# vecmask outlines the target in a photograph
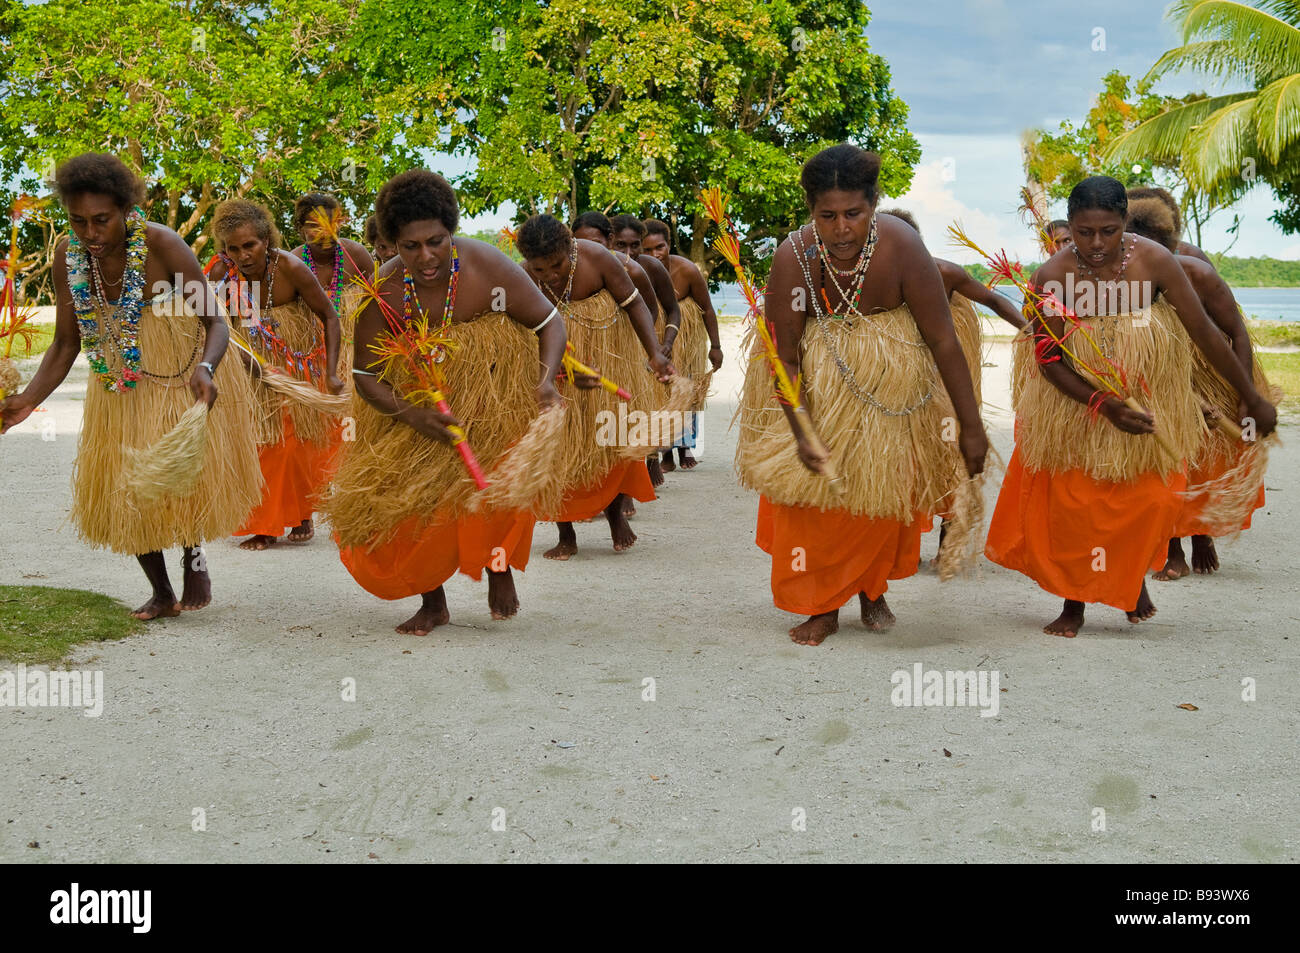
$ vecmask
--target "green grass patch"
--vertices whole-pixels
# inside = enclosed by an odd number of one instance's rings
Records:
[[[1249,334],[1257,347],[1300,347],[1300,322],[1282,322],[1247,319],[1246,323]]]
[[[39,664],[54,664],[64,659],[77,644],[118,640],[143,631],[145,623],[132,617],[124,604],[103,594],[81,590],[34,586],[0,586],[0,658],[16,663]]]
[[[1300,353],[1271,353],[1257,352],[1257,357],[1270,383],[1280,386],[1286,392],[1281,407],[1293,412],[1300,410]]]

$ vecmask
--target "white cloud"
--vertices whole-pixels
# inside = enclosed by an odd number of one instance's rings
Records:
[[[951,177],[951,167],[940,159],[917,166],[908,192],[896,199],[881,199],[882,208],[901,207],[910,211],[917,221],[927,246],[933,255],[963,264],[977,263],[979,256],[971,250],[952,246],[947,232],[949,225],[959,222],[971,238],[992,255],[1003,249],[1015,260],[1036,261],[1040,258],[1031,232],[1020,221],[1015,213],[990,213],[965,203],[956,196],[951,179],[945,179],[945,169]]]

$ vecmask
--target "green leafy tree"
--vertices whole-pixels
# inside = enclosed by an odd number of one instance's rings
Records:
[[[0,114],[0,177],[27,191],[42,191],[57,162],[84,151],[113,151],[146,179],[146,215],[175,229],[199,252],[208,240],[203,230],[215,205],[226,197],[241,196],[264,200],[287,225],[287,207],[300,192],[322,186],[367,203],[371,189],[391,171],[392,143],[378,139],[379,124],[347,58],[347,38],[360,0],[274,0],[261,4],[199,0],[184,4],[155,0],[106,5],[56,0],[40,5],[8,4],[0,14],[3,110]]]
[[[1294,184],[1300,161],[1300,4],[1292,0],[1257,0],[1252,4],[1214,0],[1178,0],[1167,15],[1182,34],[1183,44],[1161,56],[1143,80],[1149,83],[1178,70],[1193,70],[1222,83],[1240,83],[1249,89],[1174,105],[1117,138],[1106,149],[1111,162],[1178,161],[1190,185],[1219,204],[1229,203],[1258,183],[1271,183],[1290,210],[1273,219],[1293,231],[1300,221]]]
[[[1077,127],[1065,120],[1056,134],[1033,129],[1024,139],[1025,172],[1032,182],[1040,183],[1049,198],[1064,199],[1079,180],[1090,175],[1108,175],[1129,186],[1158,185],[1169,189],[1178,199],[1193,242],[1200,246],[1204,224],[1233,201],[1228,197],[1199,190],[1189,180],[1177,156],[1123,162],[1111,154],[1113,144],[1145,122],[1187,104],[1205,101],[1205,95],[1197,93],[1179,98],[1154,94],[1146,79],[1134,84],[1129,76],[1113,70],[1103,78],[1103,88],[1083,122]],[[1239,219],[1227,230],[1235,235]]]
[[[588,208],[656,215],[676,226],[678,248],[709,270],[718,261],[708,245],[711,235],[696,196],[701,188],[717,184],[733,196],[731,211],[753,237],[778,236],[805,216],[797,177],[803,160],[827,145],[847,140],[882,152],[881,190],[896,195],[906,190],[920,148],[905,126],[907,108],[890,89],[888,65],[870,50],[864,33],[870,13],[858,0],[658,0],[603,4],[589,0],[467,2],[435,10],[416,0],[368,0],[360,14],[356,39],[359,67],[381,91],[378,104],[389,121],[402,125],[407,144],[475,157],[474,167],[454,180],[469,213],[513,203],[524,213],[547,211],[568,218]]]

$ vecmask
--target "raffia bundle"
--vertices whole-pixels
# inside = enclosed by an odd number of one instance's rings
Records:
[[[672,359],[678,374],[693,381],[695,389],[690,410],[700,411],[704,409],[713,373],[708,357],[709,345],[708,332],[703,320],[703,309],[693,297],[688,296],[678,301],[681,318],[681,326],[674,343]],[[656,329],[662,341],[665,318],[661,310]]]
[[[955,439],[956,425],[951,404],[939,381],[937,367],[906,305],[865,318],[828,319],[824,327],[861,389],[891,414],[856,397],[837,367],[815,319],[809,319],[801,344],[803,381],[811,413],[841,475],[844,494],[837,497],[826,480],[806,469],[798,459],[795,441],[781,407],[774,401],[767,361],[751,358],[737,415],[740,431],[735,461],[740,483],[781,504],[847,510],[852,514],[910,522],[918,513],[929,513],[966,478]],[[750,331],[743,353],[756,355],[756,334]]]
[[[618,451],[623,459],[636,459],[643,458],[660,447],[673,445],[681,436],[686,414],[693,410],[698,388],[696,382],[679,374],[670,379],[667,386],[667,395],[662,405],[651,411],[648,424],[645,428],[637,430],[629,428],[627,444]]]
[[[0,356],[0,399],[16,392],[21,384],[21,376],[16,365],[11,359]]]
[[[1199,519],[1216,536],[1224,535],[1232,537],[1239,533],[1247,517],[1254,507],[1267,470],[1270,447],[1279,443],[1276,435],[1244,444],[1239,437],[1229,433],[1233,426],[1213,427],[1205,436],[1195,460],[1196,469],[1217,473],[1214,478],[1188,487],[1185,498],[1192,501],[1203,501]],[[1200,350],[1194,349],[1192,386],[1200,401],[1217,412],[1224,421],[1236,421],[1239,396],[1229,383],[1213,368]],[[1252,368],[1253,383],[1257,391],[1276,404],[1284,396],[1281,390],[1268,381],[1256,358]]]
[[[427,437],[369,405],[359,394],[353,394],[351,414],[356,422],[355,439],[344,443],[344,456],[322,510],[345,547],[383,543],[397,526],[409,517],[456,518],[480,505],[473,499],[478,490],[453,446]],[[446,379],[446,394],[453,412],[462,425],[485,472],[492,473],[508,451],[520,443],[538,418],[536,388],[539,366],[537,337],[504,314],[491,311],[470,321],[453,323],[446,335],[455,346],[440,367]],[[557,460],[547,460],[537,437],[529,452],[549,466],[560,466]],[[405,374],[393,383],[398,393],[407,393],[415,385]],[[535,424],[540,430],[556,427],[555,420]],[[555,444],[551,456],[558,457],[562,448]]]
[[[174,427],[149,448],[131,448],[126,451],[126,487],[138,500],[152,502],[167,496],[184,497],[194,492],[206,458],[208,406],[200,401],[188,408]]]
[[[198,414],[187,382],[203,348],[203,328],[177,296],[165,302],[146,303],[138,329],[143,379],[128,393],[109,393],[93,377],[89,383],[73,480],[72,520],[82,538],[91,544],[135,555],[232,535],[260,499],[262,482],[254,436],[253,402],[248,375],[230,359],[218,365],[215,382],[220,396],[211,410],[203,414],[202,464],[196,481],[184,496],[164,491],[152,499],[136,497],[128,481],[132,451],[148,456],[165,436],[196,452],[191,442],[196,416],[178,429],[187,414]],[[168,467],[176,474],[186,469],[173,459]]]
[[[560,506],[564,489],[564,469],[556,463],[556,455],[564,430],[569,407],[562,405],[542,411],[529,426],[523,437],[504,455],[502,461],[487,476],[489,487],[471,498],[472,509],[516,509],[554,511]]]
[[[973,477],[968,477],[959,484],[952,494],[951,517],[946,524],[946,530],[938,559],[938,569],[940,580],[944,582],[949,581],[976,564],[984,541],[985,510],[983,493],[986,473],[982,472]]]
[[[1022,367],[1020,377],[1022,385],[1015,407],[1019,423],[1018,445],[1028,469],[1057,472],[1079,468],[1095,479],[1124,483],[1150,471],[1167,478],[1196,456],[1205,428],[1195,395],[1190,386],[1192,346],[1173,308],[1161,298],[1148,311],[1079,319],[1097,341],[1110,350],[1109,357],[1126,370],[1132,392],[1154,417],[1158,429],[1173,450],[1172,456],[1148,435],[1129,434],[1091,415],[1087,407],[1065,396],[1036,368]],[[1021,362],[1034,361],[1033,346],[1021,346],[1014,357]],[[1081,336],[1073,336],[1069,345],[1076,350],[1088,346]]]

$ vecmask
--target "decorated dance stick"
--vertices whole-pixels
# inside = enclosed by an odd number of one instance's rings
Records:
[[[1049,354],[1054,346],[1070,358],[1074,370],[1088,383],[1096,389],[1088,403],[1089,413],[1095,417],[1108,396],[1114,397],[1132,410],[1144,414],[1149,412],[1135,399],[1128,372],[1122,365],[1105,354],[1074,311],[1051,294],[1044,294],[1033,288],[1019,263],[1010,261],[1004,249],[991,256],[972,240],[959,225],[951,225],[948,231],[953,243],[973,250],[982,257],[992,273],[989,286],[1005,281],[1015,285],[1024,297],[1024,312],[1032,325],[1042,329],[1042,333],[1034,333],[1036,362],[1042,365],[1061,360],[1060,354]],[[1065,342],[1076,333],[1084,340],[1093,353],[1093,363],[1089,363]],[[1175,464],[1181,459],[1164,434],[1158,430],[1151,434]],[[1067,328],[1063,334],[1057,335],[1045,319],[1049,311],[1061,315]],[[1139,377],[1136,383],[1141,390],[1148,391],[1146,382]]]
[[[810,416],[800,397],[800,379],[791,380],[776,346],[773,324],[764,317],[759,300],[760,293],[740,261],[740,244],[736,227],[726,213],[727,199],[717,187],[701,191],[699,198],[704,205],[706,215],[721,228],[721,233],[714,241],[714,247],[733,268],[748,305],[747,319],[753,319],[763,348],[763,354],[775,379],[778,399],[792,409],[791,422],[797,438],[825,459],[820,472],[830,483],[831,490],[841,497],[845,492],[842,479],[838,474],[828,449],[820,437]]]
[[[366,278],[340,239],[339,230],[340,222],[317,207],[311,212],[310,221],[334,242],[338,243],[358,274],[353,279],[363,290],[363,302],[373,301],[385,318],[390,332],[388,337],[375,343],[371,349],[380,359],[373,363],[382,365],[378,377],[392,382],[396,368],[404,365],[415,378],[417,387],[402,398],[417,405],[422,400],[433,404],[440,413],[454,416],[445,394],[446,382],[438,364],[440,358],[455,349],[455,342],[440,336],[440,329],[431,329],[426,315],[421,311],[420,317],[408,322],[380,294],[377,265],[373,278]],[[482,491],[489,485],[463,429],[455,425],[446,425],[452,441],[477,489]]]
[[[19,308],[17,302],[18,228],[27,213],[45,204],[45,200],[40,200],[24,195],[18,195],[10,211],[11,226],[10,243],[6,261],[0,265],[4,272],[0,290],[0,341],[4,342],[3,354],[0,354],[0,401],[16,389],[22,379],[10,358],[15,340],[22,338],[24,353],[29,353],[39,332],[33,322],[36,312],[30,305]]]
[[[563,358],[563,372],[571,384],[575,373],[598,378],[601,387],[625,401],[631,401],[632,397],[627,391],[608,378],[601,375],[591,368],[579,361],[574,350],[571,342],[566,342],[566,348]]]

